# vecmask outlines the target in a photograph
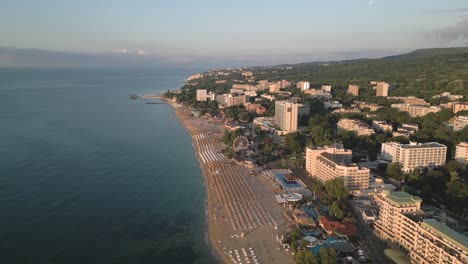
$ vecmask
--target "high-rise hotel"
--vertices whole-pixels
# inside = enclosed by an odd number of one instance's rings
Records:
[[[381,158],[392,162],[393,163],[399,163],[403,172],[410,172],[417,168],[430,167],[436,167],[445,164],[447,151],[447,146],[436,142],[402,144],[395,142],[382,143],[381,152]]]
[[[311,146],[306,148],[306,170],[311,176],[323,182],[325,182],[337,178],[342,178],[347,189],[351,191],[356,191],[358,190],[367,189],[369,185],[369,180],[370,170],[366,168],[361,168],[351,162],[352,155],[352,151],[344,149],[342,145],[337,144],[333,146],[317,147]]]
[[[384,240],[397,244],[403,248],[408,254],[412,263],[421,264],[431,264],[435,263],[454,264],[464,264],[468,263],[468,237],[456,232],[442,223],[434,219],[426,219],[424,213],[421,209],[421,204],[422,200],[417,196],[413,196],[405,192],[391,192],[387,190],[383,190],[380,194],[375,195],[374,198],[379,207],[379,215],[374,225],[376,234]]]

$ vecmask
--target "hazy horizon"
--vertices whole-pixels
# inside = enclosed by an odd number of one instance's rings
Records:
[[[404,53],[418,49],[468,46],[468,2],[459,0],[447,1],[390,1],[376,0],[342,1],[297,1],[293,4],[280,1],[257,1],[253,3],[248,1],[222,2],[211,0],[195,2],[181,0],[173,1],[98,1],[60,2],[49,0],[38,2],[25,0],[19,1],[5,0],[0,11],[0,67],[54,66],[58,67],[67,66],[102,67],[106,66],[153,67],[228,67],[273,65],[280,64],[365,58],[376,58]]]

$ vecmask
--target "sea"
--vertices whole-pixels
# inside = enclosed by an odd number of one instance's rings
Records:
[[[136,69],[22,68],[18,69],[0,69],[0,264],[41,263],[47,264],[107,263],[216,263],[206,241],[204,182],[189,134],[177,119],[170,106],[165,104],[145,104],[159,100],[130,100],[130,94],[153,94],[180,88],[188,76],[198,70],[162,69]]]

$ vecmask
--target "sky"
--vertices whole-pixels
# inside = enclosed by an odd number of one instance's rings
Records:
[[[0,0],[0,66],[4,65],[62,63],[71,62],[94,65],[106,61],[132,64],[167,64],[176,65],[199,64],[228,66],[242,64],[266,65],[324,60],[333,60],[393,55],[421,48],[468,46],[468,1],[464,0],[295,0],[236,0],[78,0]]]

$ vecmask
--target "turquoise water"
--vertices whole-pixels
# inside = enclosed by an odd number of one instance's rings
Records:
[[[0,69],[0,263],[212,263],[213,259],[205,241],[203,180],[193,150],[190,137],[176,118],[170,107],[164,104],[145,104],[140,100],[129,100],[129,94],[146,94],[180,87],[187,76],[196,71],[167,70],[37,69]]]

